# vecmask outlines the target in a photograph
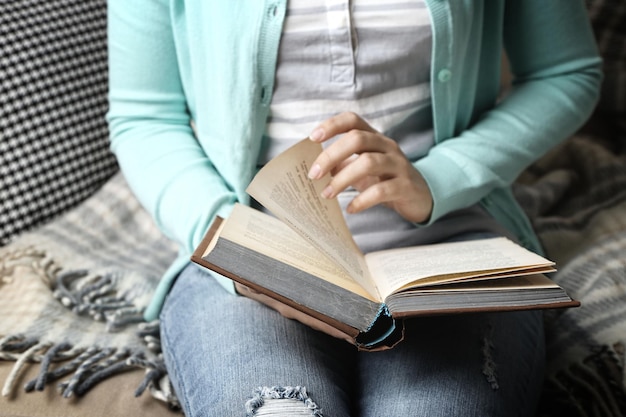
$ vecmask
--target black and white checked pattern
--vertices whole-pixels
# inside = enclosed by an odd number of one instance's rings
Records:
[[[104,118],[107,108],[106,0],[0,0],[0,245],[5,244],[18,233],[48,220],[79,203],[100,187],[117,169],[115,159],[108,149],[108,129]]]

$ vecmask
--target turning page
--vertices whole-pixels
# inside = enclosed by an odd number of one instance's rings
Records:
[[[222,224],[219,236],[242,246],[311,274],[375,302],[381,302],[375,299],[338,265],[277,218],[244,205],[236,204],[229,217]],[[208,245],[206,253],[213,249]]]
[[[371,281],[363,255],[354,241],[345,221],[337,199],[323,199],[320,194],[330,181],[330,175],[314,181],[308,178],[308,173],[312,164],[322,150],[322,145],[305,138],[267,163],[257,174],[247,189],[248,193],[277,217],[323,253],[338,264],[368,292],[376,299],[381,298],[375,284]]]

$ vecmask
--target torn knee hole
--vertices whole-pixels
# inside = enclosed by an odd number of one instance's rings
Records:
[[[272,387],[260,387],[255,390],[252,398],[246,402],[246,411],[248,417],[277,416],[298,416],[296,415],[308,416],[323,417],[321,411],[317,405],[308,395],[306,388],[301,386],[289,387],[274,386]]]

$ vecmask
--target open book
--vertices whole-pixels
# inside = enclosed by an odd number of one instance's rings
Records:
[[[402,318],[425,315],[486,311],[499,311],[577,306],[578,302],[571,299],[564,290],[543,274],[554,271],[553,262],[529,251],[506,238],[495,238],[393,249],[363,254],[354,241],[336,199],[325,199],[320,196],[331,176],[312,181],[307,176],[310,166],[322,149],[321,144],[305,139],[273,159],[261,169],[246,191],[276,217],[237,203],[227,219],[217,218],[192,257],[193,261],[337,329],[361,349],[378,349],[392,346],[402,338]]]

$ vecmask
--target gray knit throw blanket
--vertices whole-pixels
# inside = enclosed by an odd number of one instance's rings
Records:
[[[571,296],[583,302],[581,308],[548,311],[546,315],[547,373],[539,415],[543,417],[626,417],[626,376],[624,367],[626,347],[626,130],[615,129],[613,138],[603,135],[578,135],[571,138],[527,170],[516,185],[516,195],[531,219],[549,258],[556,262],[559,270],[552,278],[566,288]]]
[[[55,384],[64,397],[83,395],[101,380],[123,372],[139,368],[145,369],[145,379],[137,389],[137,396],[148,388],[154,397],[176,406],[176,398],[171,389],[160,353],[158,323],[143,323],[142,312],[149,301],[159,279],[176,255],[175,246],[162,235],[131,193],[121,175],[117,174],[98,192],[79,206],[45,226],[23,235],[7,246],[0,248],[0,360],[16,361],[7,381],[0,381],[3,395],[7,396],[15,389],[18,376],[25,366],[40,366],[38,377],[25,385],[25,391],[43,390],[49,384]]]

